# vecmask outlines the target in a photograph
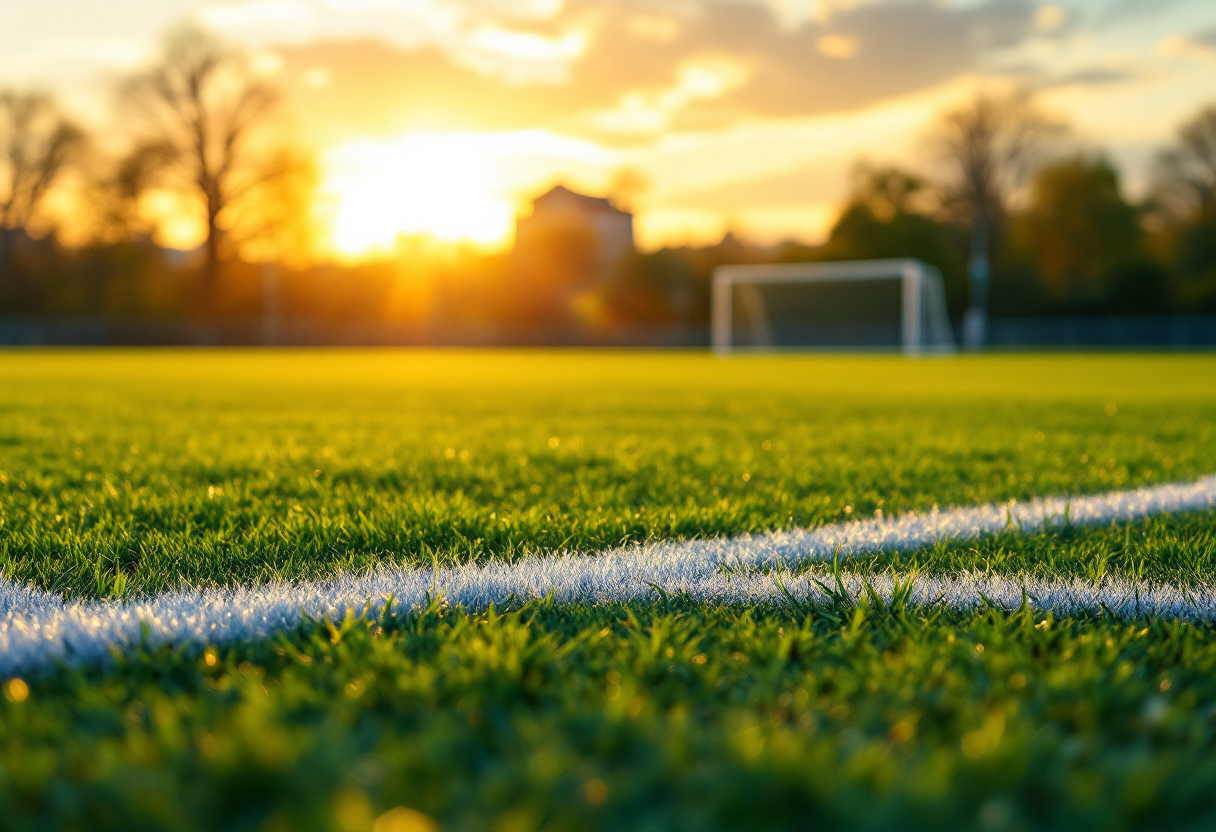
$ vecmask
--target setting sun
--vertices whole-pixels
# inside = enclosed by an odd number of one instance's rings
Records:
[[[611,159],[594,143],[561,137],[544,131],[518,131],[501,133],[415,133],[388,140],[361,139],[337,145],[325,155],[323,193],[332,213],[330,222],[333,249],[342,256],[357,256],[393,248],[401,235],[427,235],[448,242],[470,242],[494,249],[509,244],[518,205],[554,178],[572,174],[581,178],[594,177]]]
[[[392,247],[400,234],[428,234],[445,241],[466,240],[488,245],[502,244],[509,235],[515,207],[509,199],[494,191],[486,154],[477,152],[478,138],[472,135],[415,134],[387,142],[363,140],[341,145],[327,155],[327,175],[323,191],[333,200],[332,240],[336,251],[347,256]]]

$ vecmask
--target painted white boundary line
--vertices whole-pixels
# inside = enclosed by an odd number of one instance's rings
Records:
[[[558,603],[627,601],[656,598],[656,588],[722,603],[785,599],[777,580],[793,595],[821,595],[811,578],[824,576],[822,571],[796,575],[787,568],[799,562],[919,548],[945,540],[965,540],[1011,528],[1026,531],[1064,522],[1091,524],[1131,520],[1161,513],[1216,508],[1216,475],[1195,482],[1072,498],[1050,498],[1023,503],[993,504],[792,531],[732,538],[649,544],[591,555],[552,556],[439,569],[390,568],[328,580],[215,590],[171,592],[143,600],[68,602],[33,588],[0,579],[0,677],[65,663],[93,663],[146,637],[153,644],[206,644],[252,640],[298,626],[303,618],[342,617],[348,609],[380,611],[391,595],[394,610],[424,605],[428,594],[440,594],[451,603],[480,609],[513,596],[519,601],[552,596]],[[941,602],[959,608],[980,605],[985,597],[1002,606],[1016,609],[1027,596],[1034,608],[1064,613],[1103,610],[1216,620],[1216,586],[1193,590],[1105,581],[1096,586],[1082,582],[967,575],[918,578],[911,599],[921,603]],[[895,576],[868,576],[874,588],[889,597]],[[845,584],[852,594],[863,591],[863,576],[854,575]]]

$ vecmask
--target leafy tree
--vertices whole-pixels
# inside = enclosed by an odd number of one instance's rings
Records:
[[[1048,305],[1063,311],[1144,311],[1162,308],[1167,290],[1164,273],[1147,257],[1139,209],[1125,200],[1121,192],[1118,172],[1108,159],[1101,156],[1078,155],[1043,167],[1034,179],[1027,208],[1012,218],[1010,232],[1010,256],[1029,264],[1038,279]]]
[[[872,167],[863,163],[854,168],[850,199],[831,230],[828,241],[815,254],[815,259],[836,260],[912,257],[936,266],[942,273],[946,285],[947,303],[953,315],[961,314],[965,296],[964,275],[954,232],[951,227],[933,216],[934,196],[926,181],[914,174],[891,167]]]

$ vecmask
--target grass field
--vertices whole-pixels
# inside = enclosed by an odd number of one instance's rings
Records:
[[[108,666],[79,666],[5,682],[0,711],[0,817],[14,828],[333,829],[670,829],[854,827],[891,828],[1210,828],[1216,821],[1216,627],[1212,623],[855,603],[714,605],[676,596],[628,605],[534,603],[490,611],[435,606],[396,618],[311,624],[261,643],[122,651]],[[416,352],[97,352],[0,353],[0,568],[8,578],[76,598],[136,597],[169,589],[327,577],[384,563],[427,566],[514,558],[565,550],[591,553],[624,543],[803,527],[951,505],[1183,481],[1216,471],[1216,358],[1208,356],[1003,356],[915,361],[892,358],[763,357],[721,360],[697,354]],[[1216,582],[1216,512],[1193,512],[1107,526],[1014,533],[841,563],[843,570],[1058,576],[1209,587]]]

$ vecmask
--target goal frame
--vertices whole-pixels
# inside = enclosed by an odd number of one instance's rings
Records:
[[[733,343],[734,313],[734,288],[741,285],[842,282],[898,279],[901,283],[900,349],[906,355],[916,355],[925,352],[954,352],[957,348],[944,311],[944,289],[939,271],[934,267],[912,258],[898,258],[810,263],[729,265],[716,267],[713,274],[711,302],[711,337],[714,351],[722,355],[741,350],[825,350],[825,348],[736,347]],[[939,324],[948,336],[948,343],[925,346],[925,317],[921,313],[928,297],[930,281],[936,282],[937,299],[943,319]],[[857,347],[857,350],[882,349],[878,347]],[[848,351],[849,348],[830,348],[831,351]]]

